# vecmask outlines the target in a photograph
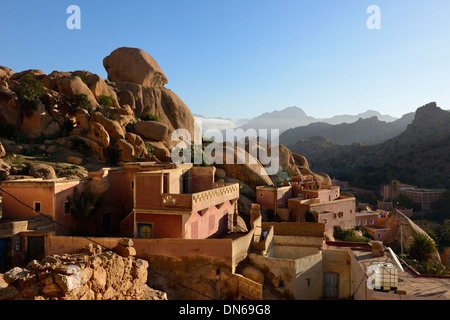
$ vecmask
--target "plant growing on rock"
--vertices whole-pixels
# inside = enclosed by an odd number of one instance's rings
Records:
[[[160,120],[158,116],[156,115],[150,114],[152,113],[147,113],[140,116],[140,118],[141,120],[146,121],[155,121],[159,122]]]
[[[74,97],[74,103],[76,108],[79,108],[87,110],[90,113],[88,114],[92,114],[94,110],[94,108],[92,107],[87,95],[85,94],[75,94]]]
[[[36,106],[39,101],[47,92],[43,85],[41,81],[28,74],[21,78],[20,83],[14,90],[18,97],[23,110],[26,114],[30,114],[32,111],[36,110]]]
[[[107,107],[113,107],[113,98],[111,96],[101,95],[100,95],[98,99],[98,103],[102,106]]]
[[[104,155],[106,159],[106,163],[109,165],[116,166],[120,160],[122,153],[122,149],[121,151],[115,142],[112,138],[110,145],[104,149]]]

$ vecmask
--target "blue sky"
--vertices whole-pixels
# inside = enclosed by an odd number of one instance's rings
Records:
[[[0,65],[7,66],[17,72],[33,68],[49,73],[55,70],[64,71],[87,70],[106,77],[102,62],[104,57],[119,46],[139,47],[154,57],[170,81],[166,86],[179,95],[193,113],[210,117],[249,118],[295,105],[302,108],[309,116],[326,117],[338,114],[355,114],[371,109],[398,117],[432,101],[436,101],[441,108],[450,109],[450,0],[413,1],[395,0],[319,0],[315,1],[285,0],[271,1],[265,0],[217,1],[213,0],[121,1],[72,1],[4,1],[0,6]],[[67,7],[74,4],[81,8],[81,30],[70,30],[66,27]],[[381,8],[381,30],[369,30],[366,26],[367,8],[374,4]]]

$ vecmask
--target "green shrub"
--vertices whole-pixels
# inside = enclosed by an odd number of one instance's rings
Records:
[[[314,216],[320,214],[317,211],[307,210],[305,214],[305,222],[316,222],[316,220]]]
[[[436,246],[433,240],[425,234],[420,233],[413,236],[413,242],[409,248],[408,247],[408,252],[411,258],[415,259],[419,261],[426,261],[430,259],[432,254],[437,251]]]
[[[72,140],[72,150],[82,153],[86,155],[90,153],[91,152],[90,148],[83,140],[79,139],[76,139]]]
[[[98,99],[99,104],[102,106],[109,107],[113,107],[113,98],[111,96],[101,95],[100,95]]]
[[[115,166],[119,163],[121,156],[122,152],[116,144],[115,144],[113,140],[110,145],[104,149],[104,153],[106,160],[107,165]]]
[[[17,95],[23,111],[27,114],[30,114],[32,111],[36,110],[36,106],[40,99],[45,95],[47,91],[44,87],[41,81],[35,78],[32,75],[28,74],[21,78],[18,86],[14,88],[14,91]]]
[[[87,110],[89,113],[90,115],[94,110],[94,108],[92,107],[87,95],[85,94],[76,94],[75,93],[74,98],[75,107]]]
[[[147,114],[142,114],[140,117],[141,120],[146,121],[155,121],[159,122],[160,120],[158,116],[156,115],[154,115],[150,113],[145,113]]]
[[[104,114],[105,117],[111,120],[117,121],[121,120],[120,119],[119,115],[118,115],[114,113],[108,113]]]

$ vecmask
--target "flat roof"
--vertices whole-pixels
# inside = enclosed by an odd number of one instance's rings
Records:
[[[450,277],[441,277],[422,275],[418,275],[411,270],[408,266],[403,263],[402,264],[404,271],[398,270],[398,290],[406,291],[407,295],[412,296],[418,299],[450,299]],[[394,261],[390,255],[386,254],[382,257],[374,258],[371,251],[355,250],[351,251],[359,263],[363,270],[367,272],[367,269],[372,262],[389,262],[395,265]],[[400,299],[402,295],[399,295]]]

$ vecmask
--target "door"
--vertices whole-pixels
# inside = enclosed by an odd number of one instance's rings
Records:
[[[28,262],[36,259],[37,260],[42,260],[45,256],[45,245],[44,236],[39,236],[37,237],[28,237],[27,246],[27,260]]]
[[[0,271],[1,271],[6,267],[7,261],[7,247],[8,239],[6,238],[2,239],[0,239]]]
[[[324,275],[324,290],[323,294],[324,298],[329,299],[338,299],[339,297],[339,274],[337,273],[333,273],[325,272]]]
[[[138,237],[140,238],[151,239],[152,237],[152,224],[138,224]]]
[[[111,232],[111,213],[104,213],[102,217],[102,227],[103,235],[109,235]]]

